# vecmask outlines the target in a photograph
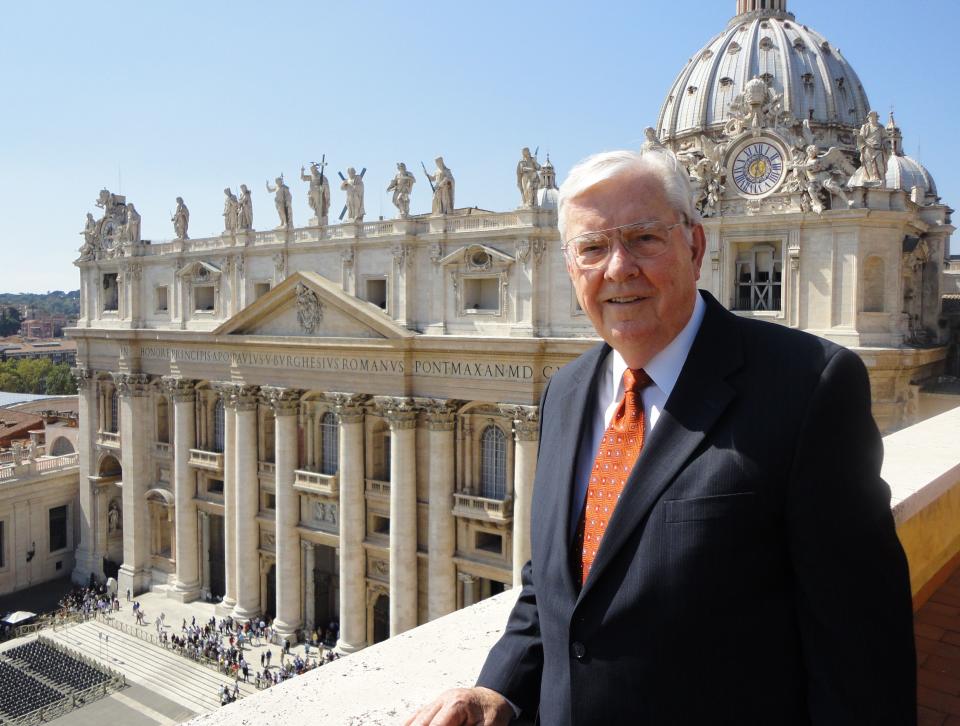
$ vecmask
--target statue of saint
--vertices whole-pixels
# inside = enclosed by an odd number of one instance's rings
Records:
[[[825,210],[823,192],[835,194],[850,208],[855,203],[848,198],[843,188],[855,170],[850,162],[837,147],[831,147],[824,155],[818,155],[818,147],[810,144],[806,149],[805,159],[800,165],[800,171],[805,197],[804,204],[820,215]]]
[[[229,187],[224,189],[225,201],[222,215],[224,218],[224,228],[226,233],[236,233],[238,222],[239,202]]]
[[[410,198],[413,186],[416,182],[414,174],[408,171],[403,162],[397,162],[397,173],[385,191],[393,192],[392,198],[392,202],[397,209],[399,213],[400,218],[409,218]]]
[[[237,229],[240,231],[248,231],[252,230],[252,198],[250,192],[245,184],[241,184],[238,202],[237,219]]]
[[[135,244],[141,242],[141,216],[136,210],[132,202],[126,205],[126,215],[124,236],[127,242]]]
[[[305,174],[305,168],[301,166],[301,180],[309,182],[308,202],[320,226],[326,226],[328,222],[328,217],[330,201],[330,190],[328,181],[319,164],[314,162],[310,164],[310,174]]]
[[[436,167],[434,174],[427,174],[434,188],[432,210],[433,215],[443,215],[451,213],[454,209],[455,187],[455,181],[451,171],[445,164],[442,156],[435,159]]]
[[[176,197],[176,209],[171,220],[173,222],[176,238],[179,240],[185,240],[189,239],[188,235],[189,211],[181,197]]]
[[[346,192],[347,212],[347,216],[351,222],[362,222],[365,213],[364,204],[364,183],[362,177],[358,175],[353,167],[347,168],[347,177],[342,182],[340,188]]]
[[[108,532],[112,534],[119,531],[121,528],[121,514],[119,506],[116,500],[112,500],[108,508]]]
[[[97,234],[99,225],[92,215],[89,211],[86,215],[86,220],[85,227],[82,234],[84,238],[84,242],[80,249],[80,259],[83,260],[93,259],[95,255],[97,247]]]
[[[888,162],[886,144],[887,133],[883,125],[879,123],[877,111],[870,111],[866,123],[860,127],[857,137],[857,147],[860,153],[865,182],[880,186],[884,186]]]
[[[292,204],[292,196],[288,186],[284,182],[282,175],[275,179],[276,186],[272,187],[267,180],[266,185],[267,192],[275,193],[275,204],[278,214],[280,223],[277,228],[289,229],[293,227]]]
[[[521,154],[521,158],[517,165],[516,174],[517,186],[521,193],[521,200],[523,208],[533,208],[537,206],[537,194],[540,184],[539,172],[541,168],[535,157],[532,156],[528,147],[523,147]]]

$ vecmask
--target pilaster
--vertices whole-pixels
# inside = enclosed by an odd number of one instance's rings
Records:
[[[138,594],[148,589],[150,584],[148,535],[149,527],[146,493],[149,488],[148,458],[145,454],[149,445],[149,408],[150,380],[147,375],[139,373],[113,373],[112,376],[119,396],[121,463],[123,475],[122,498],[123,544],[123,559],[118,578],[118,589],[122,592],[129,588],[133,594]]]
[[[411,398],[375,397],[375,403],[387,420],[391,431],[390,492],[390,573],[390,636],[394,636],[417,626],[417,586],[416,447],[416,404]]]
[[[196,476],[189,464],[189,451],[195,440],[195,382],[171,376],[163,379],[164,386],[173,401],[174,476],[176,563],[176,580],[174,589],[168,594],[184,603],[196,599],[200,593],[200,583],[198,569],[198,551],[197,512],[194,500],[196,491]]]
[[[367,608],[365,604],[365,555],[363,544],[366,530],[364,480],[364,434],[363,430],[364,410],[362,406],[367,396],[348,393],[330,393],[325,397],[332,402],[339,419],[339,483],[340,525],[339,554],[340,588],[339,596],[340,628],[337,650],[343,653],[352,653],[367,645]]]
[[[426,414],[429,446],[428,570],[428,616],[432,620],[456,610],[456,569],[453,560],[456,539],[455,519],[452,514],[455,477],[455,445],[454,438],[455,414],[460,402],[428,399],[421,402]]]
[[[276,576],[276,618],[273,625],[280,637],[296,640],[296,633],[302,627],[301,600],[301,567],[299,537],[296,527],[299,521],[299,495],[294,489],[294,473],[297,463],[297,417],[301,392],[296,390],[274,387],[264,387],[263,392],[274,412],[276,421],[275,430],[276,550],[277,569]]]
[[[532,496],[538,449],[539,425],[539,409],[535,406],[500,406],[503,413],[512,417],[515,442],[514,471],[514,504],[512,550],[513,556],[512,568],[514,586],[520,585],[522,568],[530,558],[530,527]]]

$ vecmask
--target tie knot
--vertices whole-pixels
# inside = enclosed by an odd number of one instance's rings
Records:
[[[624,392],[630,392],[639,393],[652,383],[652,379],[647,374],[644,369],[627,369],[623,375],[623,382]]]

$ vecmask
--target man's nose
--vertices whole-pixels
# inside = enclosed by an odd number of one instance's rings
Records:
[[[611,249],[605,272],[605,277],[611,280],[618,281],[628,279],[639,274],[640,270],[640,265],[636,258],[626,250],[618,236]]]

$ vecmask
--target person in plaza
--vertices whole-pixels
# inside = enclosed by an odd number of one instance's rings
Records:
[[[448,690],[408,719],[407,725],[506,724],[517,715],[552,726],[570,724],[738,724],[862,724],[900,726],[916,723],[916,666],[910,586],[905,556],[893,526],[889,487],[881,480],[882,442],[871,412],[869,381],[864,364],[854,352],[803,332],[733,314],[697,286],[707,244],[685,171],[667,149],[599,153],[576,165],[559,191],[558,214],[564,259],[580,305],[604,341],[553,375],[541,396],[539,451],[531,515],[531,558],[522,571],[523,587],[502,636],[490,652],[474,688]]]

